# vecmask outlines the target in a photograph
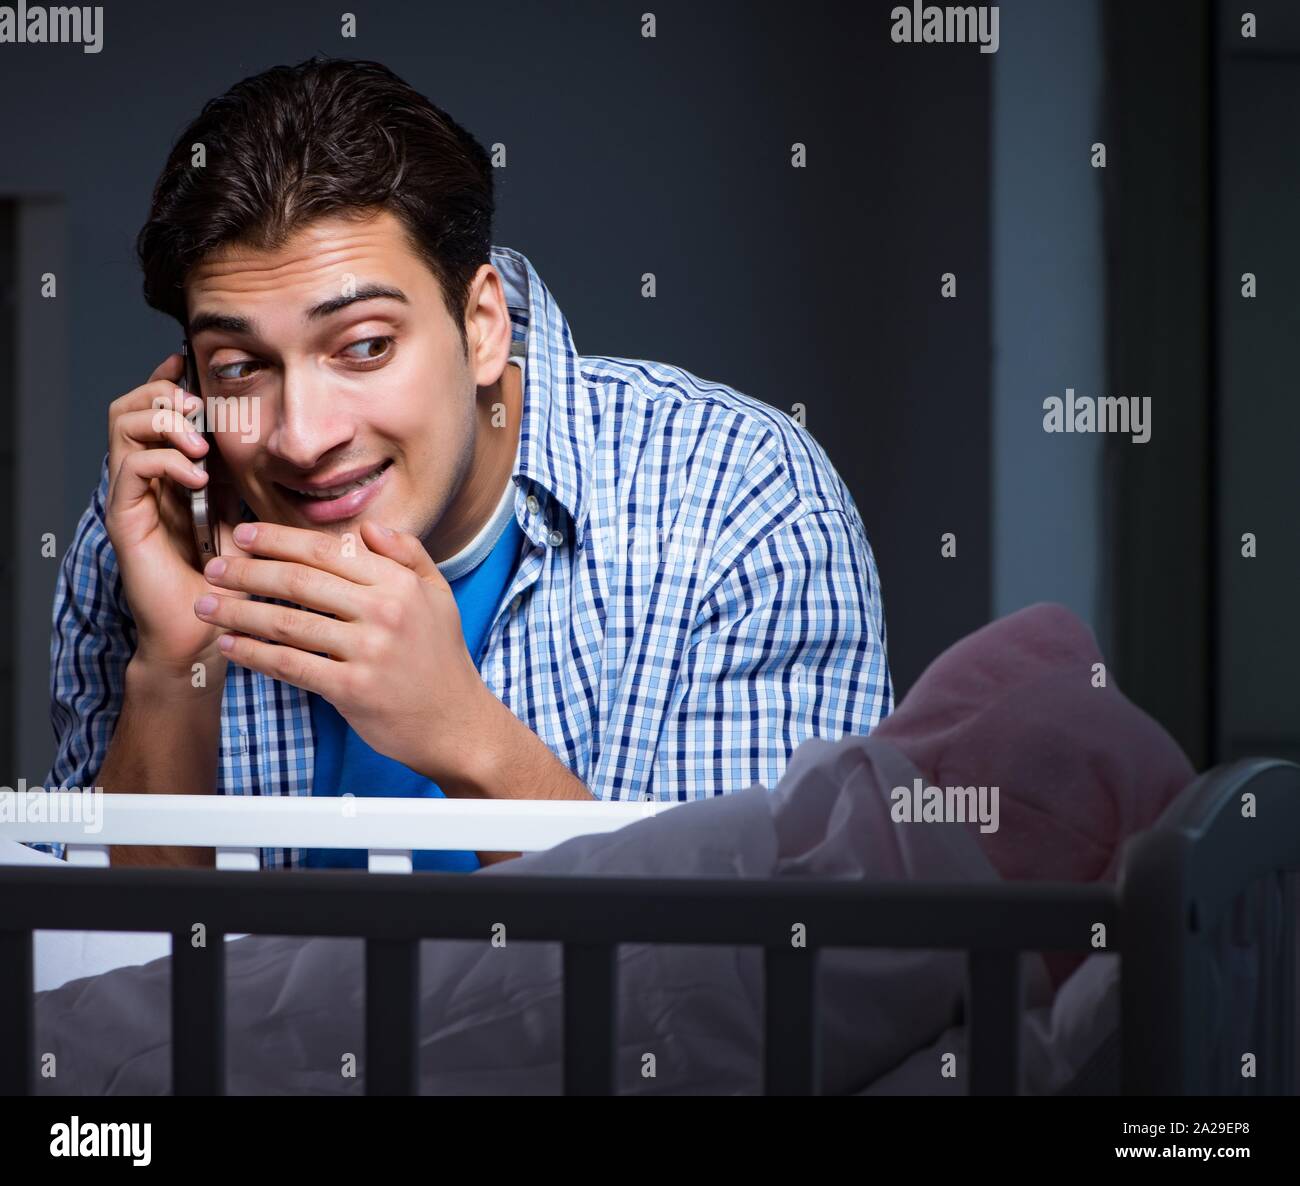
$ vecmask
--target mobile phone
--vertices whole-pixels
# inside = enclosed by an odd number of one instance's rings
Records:
[[[212,502],[209,496],[211,481],[203,487],[189,492],[193,529],[199,557],[200,571],[212,557],[220,555],[220,538],[217,519],[212,509]],[[180,385],[183,392],[197,395],[202,398],[201,386],[199,382],[196,357],[186,337],[182,343],[181,349],[183,368]],[[198,468],[206,471],[206,458],[200,458],[191,463]],[[210,438],[209,447],[214,447]]]

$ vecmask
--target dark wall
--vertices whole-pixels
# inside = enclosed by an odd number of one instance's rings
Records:
[[[1296,509],[1300,504],[1300,468],[1296,463],[1300,403],[1294,396],[1300,298],[1291,279],[1300,265],[1294,213],[1300,196],[1300,9],[1290,0],[1254,2],[1255,36],[1242,37],[1244,8],[1219,0],[1192,0],[1180,6],[1107,0],[1108,128],[1116,154],[1108,179],[1108,324],[1112,391],[1152,397],[1156,430],[1141,452],[1108,441],[1112,593],[1116,609],[1116,664],[1126,693],[1166,726],[1200,767],[1244,756],[1300,757],[1300,716],[1293,677],[1300,654],[1300,619],[1293,611],[1300,580]],[[1243,295],[1243,274],[1255,274],[1257,295]],[[1256,555],[1242,554],[1246,534],[1254,536]]]
[[[789,411],[797,402],[856,497],[881,567],[892,665],[900,694],[940,648],[989,618],[988,503],[988,96],[993,57],[968,46],[896,46],[889,41],[889,3],[656,3],[657,38],[640,37],[642,3],[499,1],[490,5],[371,5],[359,11],[358,39],[341,38],[339,5],[243,2],[186,7],[160,1],[105,6],[104,50],[91,56],[74,46],[4,46],[0,86],[0,194],[46,191],[67,196],[68,262],[60,286],[72,344],[66,437],[48,446],[66,452],[69,483],[47,512],[61,541],[86,503],[102,453],[108,401],[139,384],[176,344],[176,328],[144,306],[131,247],[168,146],[203,102],[251,72],[318,53],[380,59],[450,112],[486,144],[505,143],[496,241],[527,253],[567,314],[580,351],[674,362]],[[951,270],[959,278],[958,300],[940,300],[940,275]],[[640,298],[640,276],[652,270],[659,281],[656,301]],[[958,560],[940,560],[940,535],[957,533]],[[791,144],[806,144],[808,168],[791,169]]]
[[[1105,11],[1107,74],[1105,134],[1115,158],[1106,175],[1109,394],[1151,398],[1152,438],[1139,448],[1114,438],[1105,441],[1108,556],[1115,625],[1113,664],[1124,692],[1169,729],[1199,768],[1210,763],[1213,672],[1210,568],[1212,551],[1211,445],[1213,304],[1211,278],[1210,18],[1207,0],[1190,0],[1174,9],[1159,4],[1106,0]],[[1167,46],[1158,56],[1150,52],[1157,42]]]
[[[1289,0],[1272,0],[1248,6],[1257,16],[1257,37],[1241,37],[1242,8],[1215,3],[1215,286],[1217,317],[1213,479],[1219,494],[1214,544],[1216,648],[1215,715],[1217,754],[1224,759],[1263,754],[1300,760],[1300,701],[1295,688],[1300,654],[1300,530],[1296,529],[1300,502],[1300,407],[1296,377],[1300,361],[1300,295],[1293,280],[1300,268],[1300,236],[1296,233],[1300,186],[1300,7]],[[1256,275],[1257,296],[1243,297],[1243,273]],[[1256,556],[1244,557],[1242,536],[1255,536]]]
[[[14,408],[17,373],[14,364],[18,321],[12,312],[17,309],[16,278],[16,204],[0,199],[0,508],[13,508],[14,502],[13,475]],[[14,650],[22,625],[17,621],[14,574],[16,567],[16,532],[12,514],[0,509],[0,622],[5,623],[0,635],[0,770],[2,783],[13,768],[14,752],[13,726],[17,685]]]

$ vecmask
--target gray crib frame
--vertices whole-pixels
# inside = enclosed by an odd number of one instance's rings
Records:
[[[614,1091],[618,944],[635,943],[753,945],[764,951],[764,1089],[769,1094],[815,1094],[820,1078],[816,999],[818,954],[829,947],[963,949],[968,960],[967,1011],[970,1094],[1015,1095],[1021,1081],[1019,1034],[1024,1005],[1019,956],[1026,951],[1095,952],[1096,925],[1105,926],[1105,950],[1120,953],[1122,1090],[1127,1094],[1201,1094],[1224,1089],[1210,1074],[1205,1017],[1211,989],[1208,943],[1213,924],[1262,879],[1279,879],[1281,899],[1263,894],[1267,925],[1280,931],[1279,945],[1261,944],[1260,1073],[1252,1088],[1286,1095],[1294,1091],[1295,923],[1292,873],[1300,867],[1300,765],[1254,758],[1215,768],[1188,786],[1153,828],[1130,838],[1117,885],[1030,882],[980,884],[499,875],[472,877],[448,873],[377,874],[331,870],[249,872],[179,869],[0,867],[0,1094],[23,1095],[34,1091],[33,931],[48,929],[171,932],[174,1094],[224,1093],[224,933],[351,937],[365,941],[366,977],[364,1085],[368,1095],[418,1092],[417,1029],[419,942],[426,939],[484,939],[506,917],[511,941],[552,941],[563,945],[564,1092],[608,1095]],[[192,947],[189,930],[198,919],[207,927],[206,946]],[[806,946],[792,945],[795,924],[802,924]],[[1247,794],[1254,796],[1254,815],[1242,811]]]

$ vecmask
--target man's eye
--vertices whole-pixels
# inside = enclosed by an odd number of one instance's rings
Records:
[[[213,368],[211,373],[217,379],[223,381],[238,381],[249,376],[242,374],[223,373],[235,368],[248,367],[257,367],[262,365],[252,360],[243,360],[227,364]]]
[[[392,336],[380,336],[357,341],[345,348],[344,353],[362,348],[360,353],[349,355],[355,360],[373,359],[383,357],[388,351],[388,345],[392,340]]]
[[[345,347],[343,352],[356,361],[374,360],[384,357],[389,351],[393,336],[380,336],[360,340]],[[251,377],[253,373],[263,365],[255,360],[241,360],[213,368],[211,372],[213,378],[219,381],[238,382]]]

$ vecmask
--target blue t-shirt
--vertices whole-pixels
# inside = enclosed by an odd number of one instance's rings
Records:
[[[330,702],[313,693],[309,693],[315,752],[312,796],[351,794],[358,797],[445,797],[438,785],[400,763],[376,752],[356,734]],[[481,564],[449,583],[457,604],[467,649],[478,667],[491,621],[516,568],[524,536],[512,514],[503,533]],[[473,871],[480,866],[476,854],[469,851],[414,851],[411,858],[415,870]],[[316,868],[364,868],[368,862],[365,850],[308,849],[303,852],[303,865]]]

